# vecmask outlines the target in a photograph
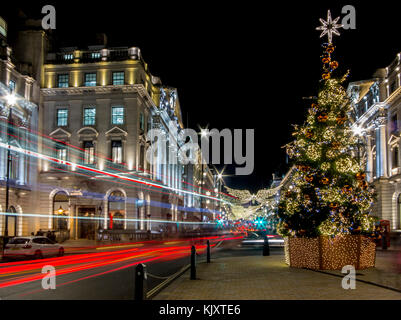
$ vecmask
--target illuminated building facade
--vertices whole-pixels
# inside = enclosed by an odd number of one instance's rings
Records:
[[[21,150],[25,150],[27,144],[31,144],[34,151],[37,146],[36,135],[31,133],[37,131],[38,117],[38,106],[40,94],[40,89],[39,85],[32,76],[32,69],[30,65],[24,64],[15,59],[12,48],[7,44],[7,24],[0,16],[0,146],[0,212],[6,212],[8,193],[8,208],[9,216],[0,215],[0,236],[16,236],[26,234],[34,227],[31,220],[24,215],[32,212],[32,209],[35,205],[36,193],[34,188],[37,183],[37,160],[24,154]],[[9,187],[7,193],[7,179]]]
[[[353,109],[351,113],[354,122],[352,126],[354,133],[358,136],[361,148],[359,148],[359,158],[366,163],[367,181],[376,189],[377,199],[373,207],[373,214],[382,219],[389,220],[392,231],[401,229],[401,165],[400,161],[401,103],[400,60],[401,56],[400,52],[396,58],[388,67],[377,70],[372,79],[350,83],[348,89]]]
[[[207,211],[214,209],[216,202],[192,194],[198,192],[213,196],[213,176],[208,166],[204,165],[200,175],[198,165],[181,165],[173,161],[168,155],[184,143],[176,137],[184,129],[177,90],[163,85],[158,77],[153,77],[138,47],[108,48],[104,34],[99,44],[82,49],[75,47],[52,49],[51,33],[45,31],[39,27],[27,26],[18,31],[14,44],[16,61],[21,61],[16,68],[12,61],[11,50],[3,40],[0,75],[2,95],[15,90],[20,105],[27,109],[24,114],[15,112],[14,117],[22,115],[18,129],[26,125],[30,139],[18,139],[29,142],[20,148],[31,152],[29,156],[18,154],[13,159],[23,162],[26,169],[15,181],[21,184],[10,192],[10,204],[19,213],[30,213],[35,214],[29,219],[17,217],[15,235],[28,235],[39,230],[56,230],[58,239],[95,239],[101,230],[112,230],[132,236],[132,231],[143,233],[150,231],[177,232],[200,227],[197,223],[185,228],[178,222],[199,222],[213,220],[213,214],[200,214],[200,206]],[[146,135],[152,128],[166,132],[168,153],[158,153],[157,159],[147,160],[147,152],[151,142]],[[0,162],[0,181],[4,180],[5,161]],[[0,204],[4,206],[4,192],[0,192]],[[4,216],[0,222],[0,232],[4,232]],[[5,120],[7,107],[2,107],[2,115]],[[6,151],[2,148],[2,158]],[[6,127],[1,134],[7,133]]]
[[[63,229],[70,230],[72,238],[93,238],[97,229],[158,230],[160,225],[150,220],[163,220],[180,221],[178,206],[184,206],[184,195],[174,190],[182,188],[183,169],[181,165],[172,164],[161,162],[149,163],[146,158],[146,152],[149,145],[146,134],[152,127],[167,131],[172,120],[179,130],[183,128],[177,91],[172,88],[163,87],[159,78],[150,75],[139,48],[107,48],[102,45],[82,50],[75,48],[63,48],[61,52],[48,54],[44,69],[42,84],[43,107],[42,130],[46,137],[42,146],[42,153],[52,156],[61,162],[42,161],[40,168],[40,182],[54,187],[50,192],[43,192],[41,198],[41,212],[49,212],[49,219],[42,219],[41,229]],[[102,174],[104,172],[135,180],[129,182]],[[75,216],[79,219],[63,219],[58,216],[59,211],[66,216]],[[175,224],[167,224],[169,231],[174,232]],[[94,217],[93,224],[86,219],[79,218]],[[152,183],[166,187],[153,188]],[[80,165],[90,170],[80,170]],[[94,174],[91,169],[98,170]]]

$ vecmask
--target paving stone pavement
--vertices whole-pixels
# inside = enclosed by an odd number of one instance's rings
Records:
[[[261,256],[226,257],[213,260],[211,264],[199,263],[197,267],[197,280],[189,280],[189,270],[152,299],[157,300],[284,300],[368,300],[372,299],[401,300],[401,293],[357,281],[355,290],[344,290],[341,285],[342,278],[309,270],[290,268],[284,262],[284,255]]]

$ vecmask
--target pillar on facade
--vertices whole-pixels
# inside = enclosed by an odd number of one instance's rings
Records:
[[[21,152],[20,151],[18,161],[19,159],[18,172],[18,184],[22,185],[26,184],[27,167],[25,153]],[[20,146],[24,151],[26,147],[26,128],[20,125],[19,130],[19,135],[20,139],[19,140]]]
[[[387,153],[387,149],[386,128],[387,118],[382,112],[379,116],[375,121],[376,139],[376,167],[377,177],[388,177]]]
[[[368,182],[372,181],[373,175],[373,158],[372,147],[372,143],[371,141],[372,137],[370,132],[369,131],[366,135],[366,146],[367,162],[366,166],[367,176],[367,180]]]

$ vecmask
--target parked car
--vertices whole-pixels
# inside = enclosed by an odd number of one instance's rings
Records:
[[[31,236],[29,237],[15,237],[10,240],[6,245],[4,249],[3,255],[3,259],[16,258],[29,258],[40,259],[45,257],[58,256],[64,256],[64,248],[59,244],[53,241],[46,237],[42,236]]]

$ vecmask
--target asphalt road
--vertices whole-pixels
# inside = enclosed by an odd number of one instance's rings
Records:
[[[135,266],[139,263],[145,263],[148,273],[162,277],[166,277],[175,273],[190,262],[190,243],[184,242],[167,242],[157,245],[147,245],[119,248],[112,250],[99,250],[102,252],[68,254],[64,257],[39,260],[5,263],[0,263],[0,299],[23,300],[67,300],[130,300],[134,299],[134,288],[135,284],[134,273]],[[242,256],[263,254],[260,246],[255,247],[251,246],[243,247],[239,246],[240,240],[225,240],[212,250],[212,259],[230,256]],[[56,290],[43,290],[42,285],[42,280],[45,275],[41,273],[42,267],[46,265],[53,265],[56,270]],[[200,263],[206,260],[205,245],[199,244],[197,248],[198,253],[197,262]],[[146,282],[148,290],[158,285],[164,279],[155,279],[149,275]],[[271,254],[282,254],[282,248],[271,248]],[[221,241],[210,242],[215,246]]]

